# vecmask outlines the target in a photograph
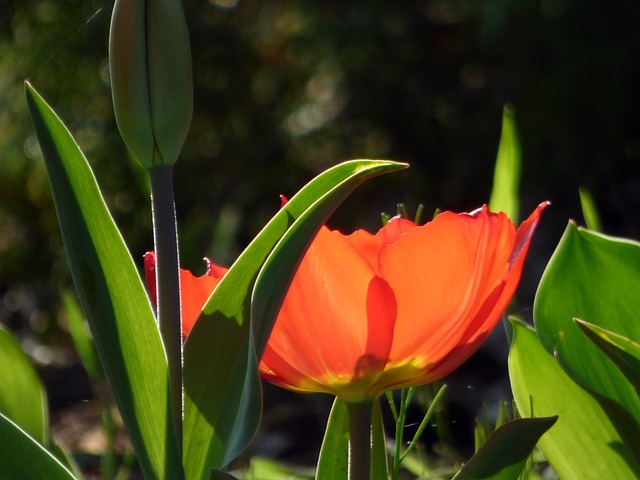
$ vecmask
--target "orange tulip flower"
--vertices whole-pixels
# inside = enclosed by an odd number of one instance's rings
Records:
[[[375,398],[385,391],[432,382],[449,374],[473,354],[497,324],[513,295],[519,281],[532,234],[547,203],[545,202],[517,229],[504,213],[491,213],[486,206],[471,213],[444,212],[422,227],[399,217],[393,218],[375,234],[360,230],[348,236],[322,227],[303,258],[286,296],[260,364],[261,375],[266,380],[291,390],[303,392],[327,392],[352,403]],[[182,284],[184,325],[192,325],[208,295],[203,294],[198,305],[189,305],[199,295],[189,291],[192,285],[207,282],[210,294],[217,281],[206,275]]]

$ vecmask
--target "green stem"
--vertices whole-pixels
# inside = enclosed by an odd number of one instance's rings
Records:
[[[347,408],[349,420],[349,480],[370,480],[371,464],[371,430],[372,408],[373,403],[370,399],[357,403],[347,403]]]
[[[155,252],[156,256],[156,283],[158,320],[160,331],[167,355],[171,404],[174,426],[180,446],[182,442],[182,417],[183,405],[182,382],[182,343],[179,274],[179,259],[175,210],[173,190],[172,165],[160,165],[149,169],[151,188],[151,196]]]

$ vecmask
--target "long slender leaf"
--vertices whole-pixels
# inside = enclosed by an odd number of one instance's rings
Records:
[[[277,280],[269,279],[273,283],[268,292],[279,296],[287,287],[296,265],[315,232],[342,200],[367,178],[404,168],[405,164],[383,161],[357,160],[338,165],[318,176],[293,197],[271,220],[236,261],[213,293],[185,343],[184,364],[185,403],[184,446],[185,471],[188,479],[202,479],[209,467],[221,469],[245,447],[255,432],[260,414],[260,388],[251,325],[251,296],[257,276],[272,250],[297,219],[304,215],[306,219],[296,224],[290,245],[287,240],[279,245],[282,260],[295,258],[287,264],[288,274],[281,271]],[[263,325],[271,324],[274,313],[270,311],[256,316],[264,321]],[[263,306],[267,300],[259,293],[254,295],[254,309],[256,300]],[[264,344],[266,330],[262,327],[259,331],[260,344]]]
[[[333,480],[346,480],[348,475],[348,453],[349,427],[347,407],[345,402],[336,398],[332,407],[327,424],[317,466],[316,476],[316,480],[332,479]]]
[[[147,479],[182,478],[181,458],[169,411],[167,362],[149,299],[130,254],[109,212],[87,161],[65,126],[35,90],[27,83],[26,94],[29,108],[48,171],[68,261],[81,304],[89,322],[99,356],[143,470]]]
[[[50,453],[44,447],[8,418],[0,413],[0,470],[3,480],[75,480],[74,476]]]
[[[455,480],[516,480],[524,469],[527,461],[541,436],[556,422],[557,416],[551,417],[521,419],[513,420],[505,423],[492,433],[487,440],[473,456],[454,477]]]
[[[490,210],[495,211],[504,211],[514,223],[518,223],[519,211],[519,189],[521,166],[521,150],[515,122],[515,112],[511,107],[505,106],[503,110],[502,129],[494,173],[493,187],[489,202]]]
[[[44,446],[48,444],[48,408],[45,390],[34,368],[28,358],[10,333],[0,328],[0,398],[0,412],[9,418]],[[0,456],[10,454],[7,452],[0,452]]]
[[[595,231],[602,231],[602,225],[596,205],[592,195],[586,188],[579,188],[579,194],[582,212],[588,229]]]
[[[568,376],[554,357],[546,351],[534,332],[521,322],[513,321],[513,338],[509,356],[509,371],[513,393],[522,417],[558,416],[558,421],[537,443],[561,479],[568,480],[628,479],[640,477],[640,466],[631,449],[634,445],[625,444],[625,438],[609,418],[605,409],[598,400]]]
[[[62,295],[62,301],[67,322],[67,327],[75,348],[85,369],[94,382],[102,380],[102,373],[92,337],[79,305],[71,292],[64,292]]]

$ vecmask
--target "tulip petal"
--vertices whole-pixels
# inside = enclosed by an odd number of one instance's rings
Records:
[[[458,344],[441,362],[430,369],[428,381],[433,381],[446,375],[457,368],[477,350],[500,320],[513,296],[520,279],[523,266],[532,236],[539,221],[542,212],[550,204],[544,201],[532,213],[527,220],[523,222],[517,230],[509,261],[511,267],[503,284],[495,289],[486,300],[484,305],[478,312],[475,319],[470,323],[464,335],[459,339]]]
[[[186,337],[199,316],[203,306],[228,269],[215,264],[207,258],[204,258],[207,265],[206,273],[196,278],[189,270],[180,269],[181,310],[182,320],[182,333]],[[150,297],[154,305],[157,305],[156,290],[155,257],[154,252],[148,252],[144,255],[145,277]]]
[[[262,359],[261,370],[264,378],[296,390],[321,391],[333,392],[342,385],[365,378],[370,384],[372,372],[380,372],[384,367],[391,347],[396,309],[396,303],[393,292],[387,283],[376,275],[368,263],[342,234],[322,227],[301,263],[288,292]],[[277,371],[277,380],[271,375]],[[357,388],[367,389],[365,385]],[[326,387],[319,389],[318,384]]]
[[[505,280],[508,270],[508,262],[515,236],[515,228],[504,214],[493,214],[485,207],[470,214],[455,214],[445,211],[428,224],[414,229],[404,235],[396,242],[383,248],[380,254],[380,272],[392,287],[398,300],[398,315],[391,357],[391,363],[414,357],[424,357],[425,365],[437,363],[454,348],[476,316],[484,307],[485,298]]]

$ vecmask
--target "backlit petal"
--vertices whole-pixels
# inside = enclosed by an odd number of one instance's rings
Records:
[[[323,226],[302,261],[285,299],[262,360],[261,370],[268,379],[268,371],[278,372],[281,381],[295,387],[304,378],[328,385],[349,382],[383,369],[391,346],[396,308],[395,298],[391,289],[385,281],[377,277],[369,265],[340,232],[331,232]],[[296,368],[283,368],[283,362]]]

